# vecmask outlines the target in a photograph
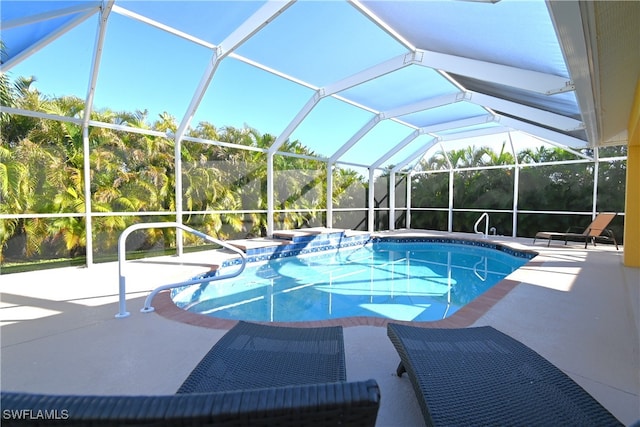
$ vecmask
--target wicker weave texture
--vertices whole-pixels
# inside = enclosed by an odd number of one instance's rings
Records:
[[[401,365],[398,369],[399,374],[406,369],[421,407],[427,425],[444,426],[479,426],[483,425],[516,426],[615,426],[622,425],[616,418],[573,380],[552,364],[527,346],[491,327],[482,327],[458,329],[434,329],[395,324],[388,324],[388,335],[400,355]]]
[[[358,426],[374,426],[380,401],[379,388],[374,380],[348,383],[343,382],[213,393],[179,394],[168,396],[68,396],[15,393],[2,393],[0,400],[2,408],[2,426],[103,426],[107,427],[140,425],[149,426],[214,426],[218,427],[237,426],[330,426],[335,425]]]
[[[105,426],[126,425],[189,426],[329,426],[333,425],[374,426],[380,402],[380,390],[375,380],[347,383],[342,327],[294,328],[240,322],[218,341],[194,369],[174,396],[59,396],[18,393],[2,393],[2,410],[9,410],[10,417],[3,417],[3,425],[26,425]]]
[[[178,393],[190,393],[235,390],[342,381],[346,381],[344,346],[342,327],[300,328],[282,327],[244,322],[239,322],[236,326],[226,333],[211,349],[179,388]]]

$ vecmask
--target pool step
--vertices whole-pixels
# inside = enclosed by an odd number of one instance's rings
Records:
[[[272,233],[273,238],[286,239],[292,240],[295,243],[316,240],[319,238],[323,238],[326,240],[336,237],[365,237],[369,238],[371,233],[367,232],[347,229],[319,227],[311,227],[313,228],[308,228],[293,230],[277,230]]]
[[[303,253],[316,252],[336,249],[342,247],[361,245],[365,244],[370,238],[370,233],[360,231],[319,227],[294,230],[276,230],[271,237],[230,240],[226,242],[245,252],[248,262],[264,261],[268,259],[299,255]]]
[[[284,245],[288,245],[294,243],[290,240],[286,240],[279,238],[254,238],[250,239],[246,239],[230,240],[226,242],[248,254],[252,251],[259,249],[266,248],[273,248]]]
[[[291,240],[295,243],[312,241],[316,239],[316,237],[321,236],[327,238],[344,234],[344,229],[332,229],[321,227],[316,227],[314,228],[310,228],[291,230],[277,230],[272,233],[273,238],[280,239],[286,239]]]

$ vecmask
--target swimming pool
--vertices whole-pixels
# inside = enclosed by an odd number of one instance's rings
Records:
[[[436,321],[450,316],[532,258],[532,253],[500,250],[505,248],[474,244],[376,240],[359,247],[272,259],[267,262],[251,263],[239,277],[180,288],[172,290],[172,298],[178,307],[189,311],[225,319],[267,322],[300,322],[366,316],[411,321]],[[220,269],[217,274],[224,274],[237,267],[231,266]]]

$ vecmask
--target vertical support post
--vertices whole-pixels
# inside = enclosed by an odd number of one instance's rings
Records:
[[[333,188],[333,164],[330,160],[327,163],[327,177],[326,200],[326,220],[325,225],[328,229],[333,227],[333,202],[332,198]]]
[[[512,237],[517,238],[518,213],[519,193],[519,181],[520,167],[516,151],[512,139],[511,132],[508,132],[509,141],[511,149],[515,164],[514,169],[514,183],[513,190],[512,229]]]
[[[274,208],[275,204],[274,199],[274,191],[273,182],[274,174],[273,153],[268,152],[267,155],[267,236],[272,236],[274,229]]]
[[[395,197],[395,188],[396,174],[395,172],[391,172],[389,180],[389,230],[395,230],[395,206],[396,202]]]
[[[512,231],[512,237],[517,237],[518,212],[519,194],[519,183],[520,167],[517,163],[514,168],[514,183],[513,206]]]
[[[369,184],[368,193],[368,232],[375,232],[375,200],[374,177],[374,168],[369,168],[369,176],[368,180]]]
[[[97,32],[91,67],[91,74],[84,105],[84,114],[82,124],[83,152],[83,175],[85,219],[85,230],[86,242],[85,246],[86,256],[86,267],[93,266],[93,249],[91,188],[90,155],[89,125],[95,91],[95,87],[100,67],[105,36],[109,17],[115,0],[111,0],[101,5],[100,17]]]
[[[175,167],[174,165],[175,175],[175,205],[176,215],[175,222],[182,225],[183,213],[183,204],[182,191],[183,187],[182,182],[182,172],[181,151],[182,139],[178,137],[175,138],[174,153],[174,159]],[[183,236],[182,229],[178,228],[176,230],[176,252],[179,257],[183,255]]]
[[[595,219],[597,212],[598,185],[599,179],[599,154],[598,147],[594,147],[594,174],[593,172],[594,177],[593,185],[592,202],[592,215],[591,220]]]
[[[411,171],[407,176],[407,180],[406,197],[407,203],[406,224],[406,228],[409,229],[411,228],[411,210],[412,202],[411,204],[412,190],[412,183],[413,171]]]
[[[449,175],[449,196],[448,219],[448,231],[451,232],[453,231],[453,218],[454,196],[454,170],[450,168]]]
[[[83,125],[83,174],[85,206],[85,226],[86,242],[85,247],[86,255],[86,267],[89,267],[93,265],[93,245],[92,222],[91,184],[90,163],[89,130],[88,125]]]

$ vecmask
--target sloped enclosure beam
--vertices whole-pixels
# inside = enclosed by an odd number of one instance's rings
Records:
[[[289,7],[293,4],[293,2],[269,1],[226,38],[215,50],[211,60],[204,73],[175,135],[175,149],[174,153],[176,165],[175,169],[176,207],[176,222],[182,223],[182,188],[181,155],[181,141],[195,113],[221,61]],[[182,255],[182,233],[178,231],[176,237],[177,241],[178,255]],[[271,193],[273,184],[271,180],[269,186]],[[273,211],[269,216],[272,222]]]
[[[85,213],[86,266],[93,265],[93,250],[92,215],[91,176],[89,127],[95,92],[95,88],[99,72],[108,20],[115,0],[110,0],[104,6],[101,12],[91,68],[91,74],[84,107],[84,114],[82,126],[83,136],[83,177]]]

